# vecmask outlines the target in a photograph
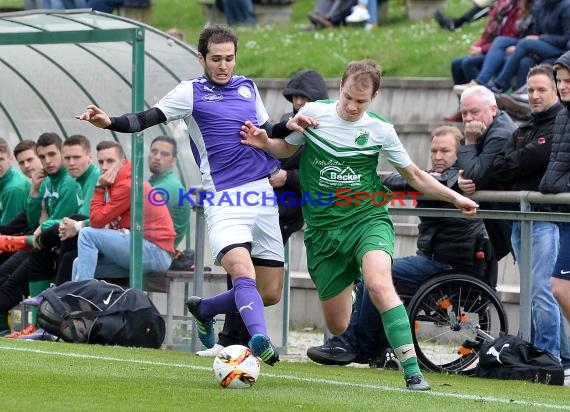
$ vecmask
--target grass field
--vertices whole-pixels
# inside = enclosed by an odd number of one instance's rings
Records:
[[[442,30],[433,19],[410,21],[406,18],[405,0],[390,0],[388,20],[381,22],[379,27],[368,32],[358,25],[327,30],[305,30],[304,26],[308,25],[307,13],[312,10],[317,0],[295,0],[289,23],[282,25],[235,28],[239,38],[238,62],[236,73],[256,78],[269,77],[287,78],[303,68],[318,70],[326,78],[338,78],[349,61],[367,58],[372,58],[380,63],[386,76],[407,76],[450,77],[450,63],[453,58],[466,53],[470,44],[479,36],[485,23],[485,19],[465,26],[453,33]],[[153,7],[149,24],[163,31],[176,26],[186,34],[189,43],[195,45],[206,20],[198,0],[153,0]],[[459,16],[473,6],[470,0],[449,0],[445,11],[451,16]],[[0,0],[2,6],[23,6],[23,0]]]
[[[204,359],[187,352],[83,345],[54,342],[23,341],[0,339],[2,411],[38,410],[47,411],[218,411],[222,410],[243,411],[443,411],[521,411],[570,410],[570,389],[515,381],[499,381],[440,374],[426,374],[434,390],[427,393],[413,393],[405,390],[401,372],[364,368],[319,366],[311,362],[281,361],[274,369],[263,364],[259,380],[252,388],[245,390],[231,390],[219,388],[211,371],[212,358]]]

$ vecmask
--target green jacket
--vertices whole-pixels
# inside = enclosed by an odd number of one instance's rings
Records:
[[[74,180],[81,186],[82,194],[82,203],[77,213],[85,216],[89,216],[91,202],[96,184],[100,175],[100,171],[98,167],[91,163],[87,170],[79,177]],[[48,218],[42,224],[42,231],[52,226],[61,222],[62,218],[56,219]],[[89,218],[84,221],[85,226],[89,226]]]
[[[83,199],[83,203],[79,209],[78,213],[86,216],[89,216],[90,207],[95,187],[100,176],[100,172],[99,168],[95,164],[91,164],[85,172],[85,173],[75,180],[80,184],[82,189]]]
[[[62,219],[67,216],[77,214],[83,201],[81,187],[71,175],[67,171],[66,167],[62,167],[58,172],[45,178],[39,188],[39,197],[28,196],[27,201],[27,217],[30,227],[38,227],[43,204],[45,206],[49,219]],[[42,231],[54,224],[50,224],[42,225]]]
[[[163,189],[168,193],[169,197],[167,201],[167,207],[172,218],[176,235],[174,246],[176,248],[184,237],[188,232],[189,227],[190,211],[191,211],[189,203],[184,201],[182,205],[178,205],[179,193],[179,189],[184,190],[182,183],[175,176],[173,171],[170,170],[161,175],[152,175],[149,180],[149,182],[153,188],[159,188]]]
[[[11,166],[0,180],[0,224],[5,224],[8,222],[25,209],[26,204],[26,200],[30,191],[31,183],[27,178]]]

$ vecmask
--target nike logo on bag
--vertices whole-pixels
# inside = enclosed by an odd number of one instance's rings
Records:
[[[560,273],[561,275],[565,275],[570,273],[570,270],[568,271],[561,270]]]
[[[107,298],[103,300],[103,304],[108,305],[110,301],[111,297],[113,293],[114,292],[110,292]]]
[[[242,310],[246,308],[250,309],[252,312],[253,310],[252,306],[254,302],[253,301],[251,302],[247,305],[241,306],[238,310],[238,312],[242,313],[241,312]]]

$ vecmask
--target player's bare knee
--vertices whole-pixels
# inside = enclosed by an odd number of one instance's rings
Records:
[[[393,284],[386,282],[385,284],[384,282],[372,281],[366,285],[370,295],[381,299],[387,296],[390,296],[396,293]]]
[[[264,306],[271,306],[276,304],[280,302],[281,298],[281,293],[271,292],[267,293],[265,293],[262,297],[264,304]]]

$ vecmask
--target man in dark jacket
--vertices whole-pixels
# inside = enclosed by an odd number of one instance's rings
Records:
[[[502,185],[492,179],[492,168],[495,157],[498,155],[517,127],[507,113],[498,110],[494,94],[483,86],[474,86],[461,93],[460,108],[464,125],[464,144],[458,149],[457,163],[460,170],[459,186],[464,193],[471,194],[476,190],[502,190]],[[510,239],[511,231],[511,221],[503,220],[483,219],[498,261],[511,251]],[[479,206],[483,209],[501,209],[501,205],[483,203]]]
[[[563,107],[558,101],[551,65],[540,65],[532,68],[527,75],[529,102],[532,118],[516,130],[501,152],[495,159],[493,167],[493,179],[502,182],[507,190],[520,191],[538,191],[540,181],[546,170],[550,156],[555,118]],[[560,309],[551,291],[550,282],[559,246],[559,235],[558,226],[555,222],[535,221],[532,228],[531,293],[533,336],[533,343],[536,347],[549,352],[560,360],[561,354],[561,345],[567,349],[567,339],[561,324]],[[514,221],[512,225],[511,241],[516,260],[520,262],[521,252],[521,221]],[[533,206],[533,211],[551,211],[548,206],[538,204]],[[565,358],[570,354],[563,354]]]
[[[303,227],[304,221],[301,210],[301,192],[299,180],[299,162],[303,147],[302,145],[297,152],[287,159],[280,159],[280,169],[270,177],[269,181],[273,188],[278,199],[279,221],[283,243],[286,244],[290,236]],[[294,116],[307,102],[329,99],[326,82],[318,72],[311,70],[302,70],[291,78],[282,92],[284,97],[292,103],[292,112],[282,115],[281,122]],[[235,313],[228,313],[225,318],[223,329],[218,335],[218,342],[214,347],[196,352],[200,356],[215,356],[227,345],[239,344],[247,346],[250,336],[239,314]],[[231,280],[228,276],[228,288],[231,288]]]
[[[419,231],[416,255],[394,259],[392,273],[394,284],[399,294],[413,294],[428,279],[441,272],[455,268],[473,272],[485,271],[485,263],[478,259],[476,253],[479,247],[488,242],[482,219],[447,217],[420,217]],[[373,304],[365,287],[361,284],[358,289],[355,305],[349,326],[345,332],[331,338],[323,345],[309,348],[307,352],[308,357],[318,363],[326,364],[345,365],[351,362],[368,363],[383,355],[379,350],[387,347],[382,345],[384,339],[381,318],[379,313]],[[456,153],[462,136],[460,130],[453,126],[443,126],[435,129],[432,134],[431,153],[432,168],[429,172],[442,184],[451,188],[456,186],[458,175],[458,169],[454,167],[457,157]],[[412,189],[397,172],[383,178],[383,183],[394,192],[408,192]],[[419,200],[416,206],[422,208],[455,208],[451,204],[434,200]]]
[[[280,226],[284,245],[291,235],[302,228],[304,222],[300,207],[301,193],[299,181],[299,160],[303,150],[303,146],[292,156],[285,159],[280,159],[281,165],[277,173],[270,178],[270,182],[276,194],[280,200],[279,205],[279,214]],[[306,103],[329,98],[326,84],[323,78],[318,72],[311,70],[302,70],[292,77],[283,91],[283,96],[293,104],[293,111],[283,115],[281,121],[287,120],[295,115]]]
[[[555,122],[551,153],[548,165],[539,187],[541,192],[548,193],[562,193],[570,191],[570,118],[568,111],[570,107],[570,52],[566,52],[554,63],[554,76],[560,101],[564,107],[557,115]],[[553,270],[551,286],[553,293],[561,308],[566,319],[570,319],[570,222],[559,222],[559,254]],[[559,209],[567,213],[568,209],[566,206]],[[570,371],[566,368],[565,375]]]

